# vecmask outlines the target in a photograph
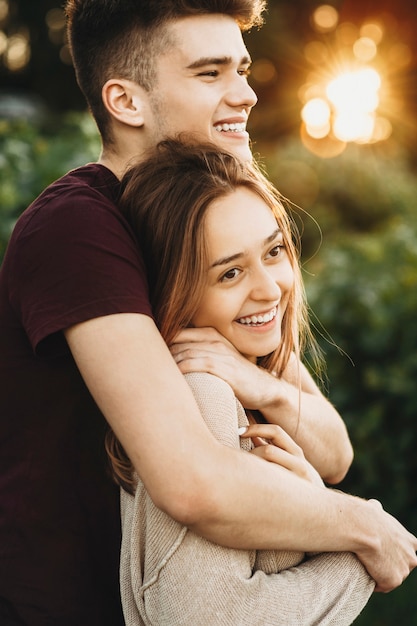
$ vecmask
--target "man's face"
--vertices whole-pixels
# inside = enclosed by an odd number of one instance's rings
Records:
[[[156,61],[157,81],[149,96],[149,109],[145,127],[149,142],[154,144],[163,139],[185,133],[199,140],[209,141],[245,160],[252,159],[246,125],[249,114],[258,99],[247,81],[250,59],[239,28],[233,19],[223,14],[208,15],[187,17],[172,23],[168,28],[176,43]]]

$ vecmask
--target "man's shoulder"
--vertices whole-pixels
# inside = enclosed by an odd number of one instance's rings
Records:
[[[116,205],[120,192],[120,182],[110,170],[99,164],[92,163],[70,171],[48,186],[30,205],[21,215],[16,225],[15,234],[25,232],[29,225],[31,229],[36,225],[48,223],[64,223],[69,220],[79,219],[82,214],[87,221],[93,219],[93,212],[102,211],[121,217]]]
[[[35,206],[51,200],[53,198],[57,201],[77,197],[96,197],[101,200],[105,199],[112,203],[116,203],[120,192],[120,182],[110,170],[99,164],[93,162],[70,171],[47,187],[34,202],[31,206]]]
[[[87,238],[88,234],[99,239],[104,237],[103,232],[111,233],[121,228],[125,233],[129,228],[117,205],[120,193],[120,182],[112,172],[102,165],[92,163],[70,171],[47,187],[18,218],[9,241],[6,257],[12,258],[22,244],[28,251],[37,245],[40,250],[44,246],[50,248],[53,242],[55,246],[60,242],[64,243],[80,237],[84,233]],[[27,246],[30,238],[31,245]]]

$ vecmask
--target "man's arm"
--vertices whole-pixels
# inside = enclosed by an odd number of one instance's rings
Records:
[[[182,330],[171,349],[174,357],[182,372],[202,371],[216,375],[228,382],[245,408],[260,410],[268,421],[280,425],[302,448],[307,459],[316,469],[324,480],[331,484],[336,484],[344,478],[352,462],[353,451],[344,422],[336,410],[320,391],[305,367],[293,356],[282,378],[277,378],[243,358],[228,341],[212,328],[200,328]],[[301,388],[297,385],[300,374]]]
[[[222,545],[239,548],[269,548],[308,551],[350,551],[356,553],[381,590],[387,591],[397,586],[417,563],[415,555],[417,540],[379,507],[359,499],[315,486],[273,463],[268,463],[254,455],[220,445],[210,433],[199,414],[193,396],[151,319],[139,314],[118,314],[91,320],[69,328],[65,334],[75,360],[90,391],[132,460],[155,504],[174,518],[205,537]]]

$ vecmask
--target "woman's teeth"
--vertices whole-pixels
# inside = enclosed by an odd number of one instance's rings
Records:
[[[246,127],[246,123],[235,123],[229,124],[225,123],[223,124],[219,124],[215,126],[215,130],[219,132],[231,132],[229,131],[236,132],[244,132]]]
[[[270,312],[265,314],[259,315],[254,315],[247,317],[238,318],[237,322],[242,324],[251,325],[257,325],[266,323],[271,321],[276,316],[277,312],[276,306]]]

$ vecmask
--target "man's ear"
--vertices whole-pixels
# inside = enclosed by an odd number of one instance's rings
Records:
[[[141,87],[132,81],[121,79],[110,79],[104,85],[102,91],[102,97],[104,105],[112,117],[120,122],[130,126],[139,127],[144,124],[144,104],[143,99],[145,93]]]

